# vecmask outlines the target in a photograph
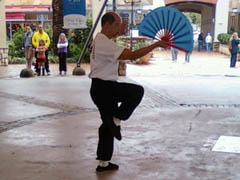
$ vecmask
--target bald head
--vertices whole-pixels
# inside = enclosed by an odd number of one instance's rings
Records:
[[[102,17],[101,22],[102,27],[107,23],[111,24],[110,25],[114,23],[116,21],[120,21],[121,23],[121,18],[120,17],[117,13],[113,12],[109,12],[107,13]]]
[[[106,35],[110,39],[118,36],[120,31],[122,22],[120,17],[117,13],[113,12],[109,12],[107,13],[102,17],[101,21],[102,25],[102,29],[101,32]]]

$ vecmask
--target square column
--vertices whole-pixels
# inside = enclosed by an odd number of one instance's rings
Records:
[[[218,0],[217,3],[216,7],[215,20],[215,29],[214,40],[215,42],[218,41],[217,38],[218,34],[223,33],[227,33],[228,29],[228,21],[229,13],[228,15],[229,9],[229,0]]]
[[[5,11],[5,3],[4,1],[6,0],[0,0],[0,28],[1,26],[0,31],[0,65],[8,65],[8,51],[6,37],[6,28]]]
[[[94,24],[96,20],[101,9],[104,2],[104,0],[92,0],[92,8],[93,24]],[[93,37],[95,37],[97,33],[101,31],[101,17],[100,20],[95,30]],[[103,16],[105,13],[106,12],[103,12]]]

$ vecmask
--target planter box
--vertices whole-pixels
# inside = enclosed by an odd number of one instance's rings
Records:
[[[0,65],[2,65],[7,66],[8,64],[8,48],[0,48]]]
[[[132,38],[133,46],[134,47],[139,43],[144,42],[150,44],[152,43],[152,39],[144,36],[140,36],[138,37],[134,37]],[[122,45],[125,47],[130,48],[130,37],[128,36],[120,36],[119,38],[123,43]]]
[[[219,50],[220,42],[213,42],[213,47],[212,45],[213,52],[219,52]]]
[[[231,54],[229,50],[228,49],[228,45],[220,44],[219,48],[219,52],[222,54],[224,54],[230,56],[231,56]],[[237,60],[240,61],[240,51],[238,53]],[[240,47],[238,48],[240,49]]]
[[[231,56],[230,51],[229,53],[228,45],[220,44],[219,47],[219,51],[221,54],[225,54],[226,55]]]
[[[119,61],[118,74],[120,76],[126,76],[126,67],[127,69],[126,62],[121,60]]]
[[[145,64],[145,65],[149,64],[149,62],[153,54],[151,51],[150,53],[149,53],[144,56],[138,59],[140,60],[136,63],[141,64]]]

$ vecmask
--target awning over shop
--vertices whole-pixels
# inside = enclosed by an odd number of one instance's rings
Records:
[[[6,13],[6,21],[24,21],[25,19],[24,15],[25,16],[26,15],[22,12],[13,12],[11,13]]]
[[[12,5],[10,6],[5,6],[6,13],[15,12],[21,12],[28,13],[26,12],[30,13],[29,12],[31,13],[36,12],[34,13],[41,12],[51,12],[52,10],[52,9],[51,5]]]

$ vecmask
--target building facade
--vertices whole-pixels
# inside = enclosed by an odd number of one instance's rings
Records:
[[[7,36],[8,40],[12,39],[12,36],[17,29],[24,26],[29,25],[31,26],[34,31],[38,25],[39,24],[43,24],[44,28],[48,27],[52,25],[52,0],[5,0],[6,19],[7,29]],[[90,4],[90,0],[86,1],[87,6],[88,8]]]
[[[183,12],[196,12],[201,14],[201,29],[205,34],[210,32],[213,37],[216,41],[218,33],[226,33],[229,29],[239,29],[239,21],[238,14],[231,12],[232,9],[236,11],[235,7],[240,8],[239,0],[133,0],[135,1],[133,9],[134,13],[132,18],[132,13],[131,0],[116,0],[116,8],[118,13],[131,24],[133,19],[133,26],[140,24],[144,16],[153,9],[163,6],[171,6],[176,8]],[[11,39],[12,35],[19,25],[23,26],[29,23],[34,29],[37,24],[41,23],[45,26],[51,25],[52,19],[52,0],[7,0],[5,6],[6,4],[6,18],[8,39]],[[102,5],[105,0],[87,0],[87,5],[88,9],[93,9],[93,21],[95,20]],[[112,1],[108,1],[106,12],[113,9]],[[229,16],[230,21],[228,24],[228,18]]]
[[[133,19],[134,25],[139,24],[145,15],[153,9],[163,6],[171,6],[178,9],[183,12],[193,12],[201,14],[201,31],[205,34],[210,33],[216,42],[218,34],[223,33],[228,33],[229,0],[154,0],[150,1],[146,0],[141,0],[141,3],[134,3],[134,10]],[[131,19],[131,5],[127,3],[123,0],[118,0],[117,12],[124,18]],[[232,0],[230,2],[236,5],[238,0]],[[112,9],[112,5],[108,3],[108,9],[110,10]]]
[[[51,5],[52,1],[50,0],[40,0],[42,1],[36,0],[8,0],[5,4],[6,15],[7,35],[8,40],[12,39],[12,36],[17,29],[24,26],[29,25],[34,29],[35,29],[37,25],[41,23],[45,26],[50,25],[52,20],[52,9]]]
[[[210,33],[215,41],[217,41],[217,38],[218,34],[223,33],[227,33],[228,29],[228,22],[229,4],[229,0],[162,0],[164,1],[166,5],[175,7],[181,11],[186,12],[195,12],[201,14],[201,30],[204,34],[205,35],[208,33]]]

